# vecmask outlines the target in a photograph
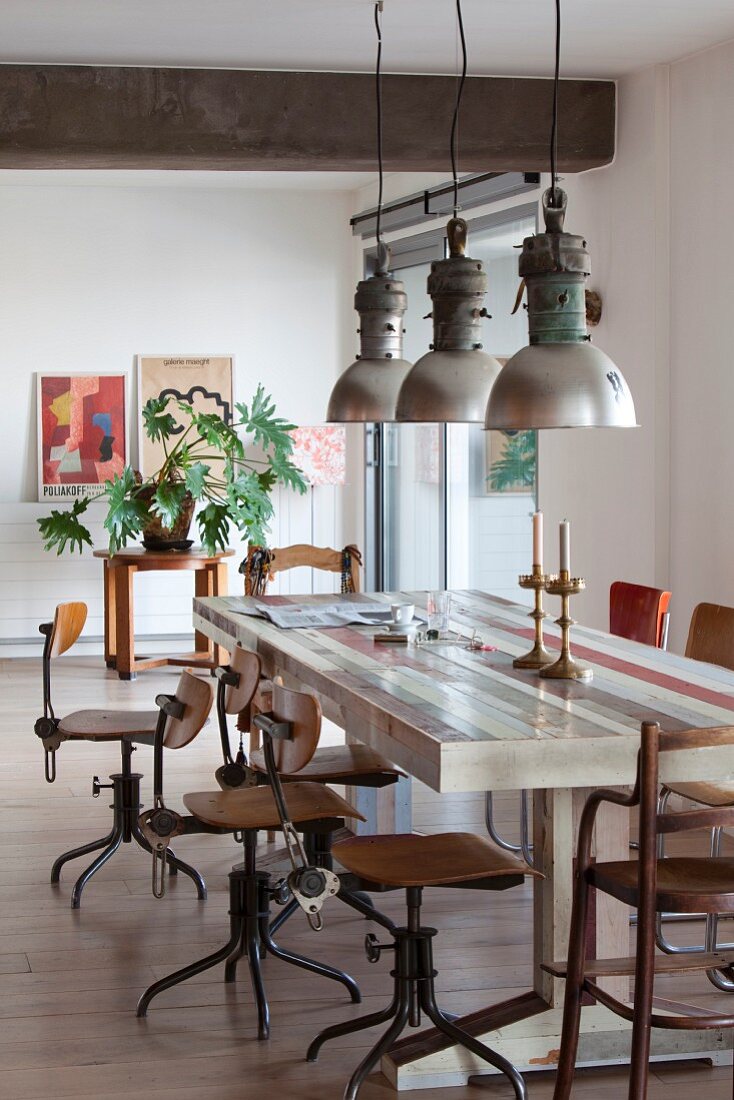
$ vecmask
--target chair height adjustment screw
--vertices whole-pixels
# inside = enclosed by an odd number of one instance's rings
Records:
[[[280,879],[270,887],[269,892],[271,897],[276,904],[283,905],[289,901],[291,896],[291,892],[286,879]]]
[[[367,958],[370,963],[376,963],[380,960],[381,954],[383,950],[395,950],[395,944],[380,944],[377,939],[375,933],[367,933],[364,942],[365,953]]]
[[[112,783],[106,784],[102,784],[98,776],[94,776],[92,780],[92,795],[94,798],[98,798],[102,789],[112,789],[115,785]]]

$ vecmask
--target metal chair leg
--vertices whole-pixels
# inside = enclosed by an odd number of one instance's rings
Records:
[[[113,839],[115,832],[114,827],[105,837],[80,846],[68,851],[57,858],[53,865],[50,880],[52,884],[58,884],[60,880],[60,873],[64,864],[69,861],[94,852],[109,845]]]
[[[409,1002],[407,996],[402,996],[396,1010],[396,1014],[391,1024],[384,1034],[364,1058],[352,1075],[345,1090],[343,1100],[356,1100],[360,1089],[366,1078],[372,1070],[379,1062],[382,1056],[392,1047],[396,1040],[407,1024],[409,1015]]]
[[[71,897],[71,907],[77,910],[80,906],[82,891],[89,880],[112,856],[121,846],[123,839],[122,831],[115,831],[111,842],[105,850],[101,852],[88,868],[79,876],[72,890]]]
[[[239,940],[240,933],[239,925],[226,945],[213,953],[157,981],[145,990],[138,1002],[136,1013],[138,1017],[146,1016],[149,1004],[158,994],[192,977],[209,969],[226,960]]]
[[[504,839],[497,831],[493,816],[493,795],[491,791],[485,792],[485,823],[488,834],[494,843],[504,850],[516,853],[522,853],[522,844],[514,844]]]
[[[260,938],[268,953],[281,960],[301,968],[339,982],[346,987],[350,994],[353,1003],[361,1003],[361,996],[358,985],[351,976],[342,971],[280,947],[273,940],[271,936],[268,918],[265,916],[260,918],[259,925]]]
[[[485,792],[485,824],[489,835],[493,842],[506,851],[521,854],[530,866],[533,862],[533,847],[530,837],[529,792],[521,789],[520,795],[521,799],[520,820],[520,844],[514,844],[506,840],[498,833],[493,816],[493,796],[491,791]]]

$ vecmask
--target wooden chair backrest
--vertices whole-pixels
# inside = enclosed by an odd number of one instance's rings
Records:
[[[272,712],[276,721],[287,721],[293,724],[291,740],[273,739],[273,746],[275,763],[278,771],[285,774],[298,772],[307,765],[312,758],[319,742],[321,730],[322,713],[319,701],[313,696],[304,692],[292,690],[275,681],[273,685],[273,698]]]
[[[671,595],[669,591],[617,580],[610,587],[610,633],[649,645],[661,647],[663,639],[664,618],[668,611]]]
[[[230,655],[229,667],[235,672],[239,674],[239,685],[229,685],[225,687],[224,698],[224,709],[229,714],[239,714],[249,705],[259,685],[261,674],[261,662],[258,654],[237,645]]]
[[[49,643],[48,657],[54,658],[62,654],[72,646],[81,634],[87,618],[87,605],[82,602],[70,602],[56,606]]]
[[[174,749],[182,748],[194,740],[207,720],[214,698],[213,682],[209,676],[205,679],[197,677],[187,670],[183,670],[175,694],[176,699],[184,705],[185,709],[182,718],[168,718],[162,744],[167,748]]]
[[[734,670],[734,609],[726,606],[707,603],[700,603],[694,610],[690,625],[685,655],[694,659],[714,664]]]
[[[360,592],[360,569],[363,557],[357,546],[351,544],[340,550],[303,544],[295,544],[284,548],[267,548],[250,546],[244,568],[245,578],[245,595],[251,596],[264,595],[269,581],[276,573],[299,567],[308,567],[324,571],[344,574],[344,592]],[[267,558],[260,569],[259,564],[264,554]]]

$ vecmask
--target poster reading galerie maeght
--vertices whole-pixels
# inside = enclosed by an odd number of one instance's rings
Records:
[[[233,356],[174,355],[160,356],[138,355],[138,390],[139,412],[151,397],[169,396],[191,403],[197,411],[215,412],[226,420],[231,419],[233,411]],[[161,443],[151,441],[142,430],[142,416],[139,415],[139,468],[145,478],[160,467],[165,457]],[[177,410],[173,400],[168,407],[175,418]]]

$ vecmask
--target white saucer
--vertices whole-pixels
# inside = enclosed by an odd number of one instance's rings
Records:
[[[406,624],[391,622],[387,623],[388,629],[391,633],[402,634],[409,634],[415,631],[420,622],[419,620],[414,620],[413,622]]]

